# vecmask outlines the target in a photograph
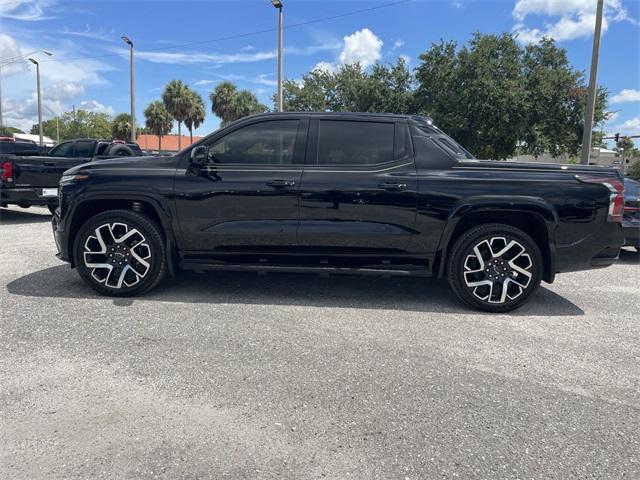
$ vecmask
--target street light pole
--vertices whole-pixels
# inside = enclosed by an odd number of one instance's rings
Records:
[[[126,36],[121,36],[122,40],[129,45],[130,49],[130,106],[131,128],[131,142],[136,142],[137,137],[136,134],[135,102],[134,70],[134,51],[133,42]]]
[[[587,100],[585,112],[583,138],[582,141],[581,164],[588,165],[591,150],[592,134],[595,106],[597,83],[597,73],[599,56],[601,32],[603,15],[603,0],[597,0],[596,22],[595,26],[590,75]]]
[[[43,135],[42,112],[41,93],[40,78],[39,63],[32,58],[28,58],[29,61],[36,65],[37,90],[38,115],[39,133],[39,145],[42,146],[43,144]]]
[[[278,9],[278,68],[277,91],[277,112],[283,112],[283,36],[282,38],[283,30],[283,11],[282,13],[283,3],[279,0],[271,0],[274,7]]]

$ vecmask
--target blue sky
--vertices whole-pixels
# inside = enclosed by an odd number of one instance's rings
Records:
[[[0,60],[46,48],[55,55],[35,54],[41,61],[43,103],[55,112],[67,111],[73,106],[115,114],[129,111],[128,49],[119,36],[128,35],[136,45],[136,106],[139,123],[143,123],[142,112],[148,103],[159,98],[164,84],[178,77],[205,97],[209,116],[197,133],[206,134],[218,127],[218,120],[209,110],[208,92],[219,82],[226,79],[252,91],[269,106],[276,83],[276,32],[277,16],[271,1],[134,1],[0,0]],[[490,1],[454,0],[428,1],[320,1],[284,0],[285,44],[284,77],[296,79],[312,68],[334,68],[342,63],[358,61],[367,66],[377,60],[393,62],[402,54],[414,68],[419,54],[441,39],[465,42],[475,30],[485,33],[515,32],[523,43],[547,34],[556,38],[578,70],[589,69],[596,0],[512,0]],[[640,135],[640,2],[636,0],[605,0],[605,32],[603,36],[598,81],[610,90],[614,117],[605,127],[605,131]],[[27,128],[36,121],[35,82],[34,67],[24,61],[1,67],[4,124]],[[340,15],[373,7],[381,7],[351,15]]]

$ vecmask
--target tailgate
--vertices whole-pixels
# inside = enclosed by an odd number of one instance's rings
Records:
[[[14,157],[14,187],[48,187],[57,188],[63,172],[72,167],[82,163],[86,163],[86,159],[67,158],[55,157]]]

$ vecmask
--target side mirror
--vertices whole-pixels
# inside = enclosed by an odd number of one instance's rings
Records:
[[[208,156],[208,147],[204,146],[197,146],[191,150],[190,157],[191,164],[195,166],[203,166],[207,162]]]

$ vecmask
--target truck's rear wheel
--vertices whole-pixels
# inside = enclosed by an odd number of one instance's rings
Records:
[[[166,257],[163,239],[159,227],[149,218],[139,213],[126,210],[112,210],[97,215],[82,226],[74,242],[74,257],[76,266],[81,277],[93,288],[103,294],[114,296],[128,296],[140,294],[152,288],[162,279],[166,272]]]
[[[502,224],[485,224],[473,228],[462,234],[453,246],[448,266],[448,280],[455,293],[464,302],[478,309],[493,312],[505,312],[520,307],[539,286],[543,271],[543,261],[541,252],[534,240],[527,234],[521,230],[511,226]]]

